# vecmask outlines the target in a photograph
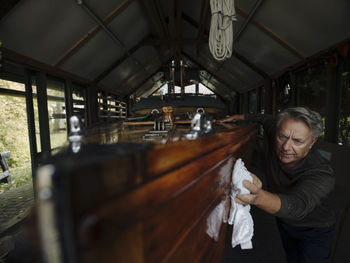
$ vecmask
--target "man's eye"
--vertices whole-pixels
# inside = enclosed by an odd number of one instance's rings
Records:
[[[288,138],[286,136],[280,135],[279,134],[279,139],[282,140],[286,140]]]

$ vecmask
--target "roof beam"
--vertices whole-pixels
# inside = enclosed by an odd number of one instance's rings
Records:
[[[122,90],[132,78],[137,76],[141,71],[139,70],[135,73],[130,74],[128,77],[127,77],[121,81],[122,85]],[[152,78],[156,72],[157,74],[157,70],[158,72],[160,68],[162,68],[165,61],[165,60],[161,60],[160,62],[160,66],[158,67],[156,71],[148,72],[148,73]],[[141,87],[140,86],[139,84],[133,91],[128,94],[131,94],[136,90]],[[162,57],[164,57],[163,55]],[[169,59],[165,59],[167,60]]]
[[[232,54],[235,57],[250,68],[255,72],[260,75],[264,77],[265,78],[270,76],[265,72],[256,66],[251,63],[248,59],[241,55],[236,52],[233,51]],[[199,27],[198,23],[195,20],[184,13],[182,13],[182,15],[184,19],[185,20],[193,26],[197,28]],[[205,31],[205,35],[208,39],[209,35],[209,33],[206,29]]]
[[[163,61],[162,59],[160,65],[149,77],[148,76],[146,80],[139,84],[129,93],[127,95],[133,94],[135,92],[139,89],[142,88],[143,85],[152,78],[153,78],[156,73],[161,70],[165,62],[169,60],[171,55],[170,54],[166,54],[166,58],[165,59],[163,55]],[[128,80],[130,78],[129,76]]]
[[[251,20],[255,14],[262,2],[262,0],[257,0],[255,3],[248,16],[240,28],[237,32],[233,37],[233,42],[234,44],[238,40],[240,36],[244,31]],[[225,60],[225,61],[220,62],[218,67],[216,69],[213,74],[215,75],[222,69],[227,62],[229,60]],[[248,84],[244,81],[234,73],[232,72],[228,72],[231,74],[240,81],[246,84]],[[248,63],[250,62],[248,61],[247,61]],[[259,70],[258,67],[257,70]],[[213,76],[212,74],[211,77]]]
[[[201,75],[202,78],[207,82],[213,86],[215,88],[211,88],[207,87],[208,88],[221,97],[225,99],[226,99],[232,96],[228,93],[228,92],[237,94],[239,92],[235,91],[234,91],[226,86],[216,86],[215,83],[213,83],[211,78],[209,78],[206,76]],[[205,86],[207,86],[206,84]]]
[[[197,54],[199,53],[200,45],[203,38],[206,24],[208,16],[209,16],[209,1],[207,0],[202,0],[201,7],[201,12],[199,24],[197,36],[196,50]]]
[[[165,22],[162,22],[162,18],[160,16],[159,11],[155,3],[156,0],[141,0],[139,1],[144,11],[149,22],[151,27],[152,35],[156,36],[157,37],[161,37],[166,38],[168,34],[167,33],[167,29],[163,27],[163,26]]]
[[[90,84],[90,80],[86,79],[65,71],[56,68],[50,65],[41,62],[29,57],[25,56],[14,51],[6,48],[2,47],[3,58],[8,60],[19,64],[34,70],[40,71],[59,77],[72,80],[85,85],[89,85]]]
[[[158,6],[153,2],[159,0],[141,0],[139,1],[144,11],[151,28],[152,35],[159,38],[167,38],[169,35],[168,29],[164,20],[161,10],[159,10],[160,6],[160,3]],[[163,59],[162,55],[164,52],[164,48],[159,48],[161,49],[157,49],[159,57],[162,62]]]
[[[175,0],[170,0],[169,3],[168,15],[169,21],[169,33],[171,38],[174,39],[176,37],[175,32],[176,34],[175,25]]]
[[[147,96],[153,94],[154,92],[160,88],[161,87],[154,87],[154,84],[159,81],[163,78],[163,74],[161,78],[154,80],[155,75],[162,69],[160,68],[158,68],[154,75],[153,75],[145,80],[146,81],[143,81],[135,91],[136,93],[140,93],[137,95],[142,96],[146,94],[144,93],[149,93],[145,95]],[[146,83],[150,81],[152,79],[153,79],[153,83],[151,89],[150,89],[146,87],[142,87],[147,84]]]
[[[125,54],[120,58],[119,58],[115,61],[105,70],[94,79],[93,82],[96,83],[100,82],[103,79],[109,74],[116,68],[124,62],[128,57],[129,56]],[[130,49],[129,48],[129,52],[132,54],[135,53],[138,49],[144,45],[145,40],[149,38],[149,36],[147,36],[136,45]]]
[[[182,0],[175,0],[176,2],[176,35],[178,40],[181,40],[182,38],[183,33],[182,30]],[[182,50],[183,48],[181,44],[177,44],[176,47],[176,52],[177,60],[179,61],[181,57]]]
[[[153,74],[148,77],[138,85],[136,86],[138,87],[133,88],[130,92],[125,95],[126,96],[128,96],[132,94],[142,87],[146,82],[153,78],[156,73],[161,69],[162,65],[160,65],[153,73]],[[132,76],[129,77],[129,78],[130,79]]]
[[[237,42],[241,34],[243,33],[247,26],[250,22],[258,9],[262,2],[262,0],[257,0],[254,5],[250,12],[249,13],[246,17],[246,19],[243,24],[234,36],[233,39],[233,43]]]
[[[163,33],[168,39],[170,36],[170,35],[167,24],[165,19],[165,15],[163,13],[162,8],[160,2],[160,0],[155,0],[155,11],[156,11],[164,33]]]
[[[247,82],[240,78],[237,74],[226,68],[224,68],[224,63],[219,63],[219,66],[216,68],[221,69],[222,69],[233,76],[241,82],[245,84],[249,84]],[[219,72],[220,71],[218,70],[213,73],[215,74]],[[206,59],[210,59],[205,55],[204,55]]]
[[[19,0],[8,0],[6,1],[2,1],[0,8],[0,21],[8,14],[11,9],[15,7],[15,5],[19,3],[21,1]]]
[[[97,25],[91,29],[78,41],[64,54],[58,59],[54,66],[58,67],[80,50],[83,46],[97,34],[102,28],[100,25]],[[110,23],[117,16],[123,11],[131,4],[133,0],[125,0],[117,6],[103,21],[106,25]]]
[[[296,48],[290,43],[285,40],[280,36],[272,31],[271,29],[264,25],[260,23],[253,19],[250,22],[253,24],[260,30],[266,34],[277,42],[282,46],[287,49],[296,56],[301,59],[305,59],[306,58],[304,54],[303,54]],[[236,5],[235,4],[235,8],[237,12],[241,15],[245,17],[248,17],[248,13],[244,10]]]
[[[183,52],[185,56],[186,56],[191,60],[198,65],[202,66],[206,72],[207,71],[209,74],[213,75],[212,71],[210,70],[197,60],[198,59],[188,53],[186,53],[185,51]],[[231,90],[235,91],[230,85],[218,77],[216,76],[214,76],[218,81],[222,83],[226,86]]]
[[[152,38],[154,39],[149,38],[149,39],[144,41],[144,45],[160,46],[164,45],[168,46],[181,45],[194,45],[198,43],[197,39],[193,38],[172,39],[166,38]]]

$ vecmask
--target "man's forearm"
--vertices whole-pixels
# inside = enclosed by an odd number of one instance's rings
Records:
[[[259,193],[258,197],[254,203],[252,203],[261,209],[267,212],[267,213],[274,214],[280,210],[281,206],[281,201],[278,195],[271,193],[262,189],[261,189]]]
[[[251,174],[253,178],[253,183],[249,181],[245,180],[243,182],[243,186],[250,191],[250,194],[242,194],[236,195],[236,200],[240,203],[245,205],[250,204],[254,205],[267,212],[271,214],[274,214],[280,210],[281,206],[281,201],[280,197],[276,194],[274,194],[262,189],[262,184],[260,180],[253,174]]]

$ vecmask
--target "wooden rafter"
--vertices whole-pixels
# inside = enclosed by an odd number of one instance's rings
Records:
[[[71,57],[90,40],[102,29],[101,26],[97,25],[91,29],[78,41],[64,54],[57,61],[54,66],[58,67],[67,60]],[[133,0],[125,0],[117,6],[103,21],[106,24],[108,24],[131,4]]]
[[[202,65],[200,66],[203,67],[205,71],[206,71],[210,74],[213,75],[212,71],[207,68],[206,66],[199,62],[197,58],[196,58],[190,54],[184,51],[183,54],[191,60],[198,65]],[[230,89],[233,90],[230,85],[223,80],[216,76],[214,76],[218,81],[222,83]]]
[[[197,40],[196,49],[197,53],[198,53],[204,34],[206,23],[209,16],[209,9],[210,11],[209,5],[209,1],[207,0],[202,0],[201,7],[201,13],[200,18],[198,31],[197,36]]]
[[[232,55],[242,62],[242,63],[246,65],[250,68],[255,72],[260,75],[264,77],[265,78],[270,76],[265,72],[256,66],[248,60],[248,59],[234,51]],[[184,13],[182,13],[182,15],[184,19],[185,20],[193,26],[197,28],[199,27],[198,23],[195,20]],[[205,35],[207,39],[209,37],[209,33],[208,30],[205,30]]]
[[[4,16],[5,17],[8,12],[13,8],[16,7],[14,6],[20,2],[20,0],[9,0],[5,1],[1,1],[0,8],[0,22]]]
[[[159,4],[157,8],[157,6],[154,1],[159,1],[157,0],[140,0],[141,7],[142,7],[144,11],[151,28],[152,35],[157,38],[166,38],[169,33],[167,33],[167,27],[161,26],[165,21],[166,20],[163,21],[164,17],[159,16],[163,16],[161,11],[159,10],[160,6]],[[161,61],[163,60],[162,54],[164,53],[164,48],[160,47],[162,48],[157,49],[158,55]]]
[[[110,66],[95,78],[93,82],[96,83],[100,82],[103,79],[109,74],[126,60],[129,56],[126,54],[125,54],[120,58],[119,58],[113,62]],[[138,49],[144,45],[144,41],[150,37],[148,36],[136,44],[133,48],[129,49],[129,53],[131,54],[135,53]]]
[[[296,48],[290,43],[274,32],[269,28],[261,23],[257,22],[257,21],[253,19],[249,22],[253,24],[254,24],[257,28],[265,33],[270,37],[276,41],[281,45],[287,49],[299,58],[301,59],[305,59],[305,55],[304,55]],[[248,12],[247,12],[241,8],[236,5],[235,4],[235,8],[238,13],[244,17],[248,17]]]

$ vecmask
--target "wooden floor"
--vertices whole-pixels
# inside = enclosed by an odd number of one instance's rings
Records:
[[[251,212],[254,222],[254,234],[252,242],[253,246],[253,250],[241,250],[239,246],[238,246],[233,249],[229,244],[226,249],[225,263],[287,263],[275,219],[276,218],[252,205]],[[350,253],[349,249],[350,239],[350,204],[349,191],[344,186],[337,185],[336,187],[337,197],[340,213],[337,226],[337,230],[329,263],[350,263],[349,259]],[[255,166],[259,165],[252,160],[251,172],[255,173],[263,182],[263,188],[266,187],[266,182],[264,176]]]
[[[238,246],[233,248],[229,244],[226,248],[226,252],[225,263],[230,263],[234,262],[243,263],[287,263],[286,261],[284,252],[276,222],[275,217],[261,210],[254,206],[251,206],[251,213],[254,223],[254,235],[252,241],[253,245],[253,249],[249,250],[243,250]],[[257,175],[261,180],[264,188],[266,184],[264,176],[253,166],[256,165],[252,159],[251,172]]]
[[[280,239],[279,234],[276,223],[274,217],[255,207],[252,207],[251,213],[254,221],[254,235],[252,241],[253,245],[253,249],[249,250],[243,250],[238,246],[232,249],[229,245],[226,250],[226,258],[225,262],[230,263],[234,262],[245,263],[286,263],[285,257],[282,245]]]

